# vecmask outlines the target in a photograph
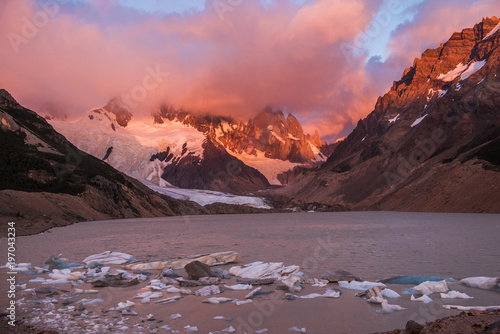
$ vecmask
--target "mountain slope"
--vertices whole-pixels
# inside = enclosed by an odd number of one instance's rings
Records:
[[[266,189],[272,184],[282,185],[295,176],[283,178],[277,175],[297,167],[308,168],[317,166],[326,160],[332,146],[322,142],[317,131],[313,137],[304,134],[301,125],[292,115],[285,116],[280,112],[267,109],[260,113],[257,117],[246,122],[237,122],[227,117],[206,115],[197,117],[186,111],[163,107],[149,118],[136,119],[119,100],[113,99],[105,107],[93,109],[76,122],[69,122],[59,119],[49,119],[50,124],[82,150],[104,160],[117,169],[146,183],[170,189],[173,186],[187,188],[227,192],[240,194]]]
[[[395,82],[389,92],[378,99],[374,111],[359,123],[350,135],[338,145],[326,163],[319,169],[296,178],[293,184],[286,189],[297,202],[306,199],[332,204],[340,204],[353,208],[422,211],[500,212],[500,71],[500,19],[494,17],[482,21],[473,28],[454,33],[450,40],[435,49],[425,51],[420,59],[415,59],[413,66],[405,70],[401,79]]]
[[[105,163],[79,150],[57,132],[42,118],[35,113],[20,106],[8,92],[2,89],[0,94],[0,171],[2,175],[0,182],[0,212],[2,217],[16,222],[18,234],[39,232],[53,226],[66,225],[77,221],[116,218],[148,217],[181,214],[191,214],[208,213],[208,210],[192,202],[176,200],[154,192],[135,180],[117,171]]]

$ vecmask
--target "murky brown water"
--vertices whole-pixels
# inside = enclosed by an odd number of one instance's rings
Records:
[[[299,265],[310,277],[318,277],[324,272],[333,268],[348,270],[366,280],[377,280],[398,275],[429,275],[459,278],[474,276],[500,276],[500,215],[370,212],[352,212],[348,213],[305,213],[174,217],[149,219],[88,222],[55,229],[35,236],[17,237],[17,262],[29,262],[40,266],[52,254],[62,254],[73,262],[80,262],[89,255],[109,250],[132,254],[136,259],[159,260],[188,255],[233,250],[240,254],[240,265],[258,260]],[[322,299],[288,301],[274,305],[272,312],[260,311],[254,303],[237,307],[233,304],[215,305],[200,304],[199,300],[190,296],[170,305],[139,305],[145,312],[162,313],[166,320],[171,313],[180,313],[184,316],[174,324],[183,325],[198,325],[202,334],[232,326],[236,327],[240,323],[214,324],[213,316],[222,315],[248,321],[248,317],[260,315],[263,323],[258,328],[268,328],[270,333],[286,333],[288,328],[296,325],[307,328],[309,333],[366,333],[403,327],[409,318],[427,321],[457,313],[442,310],[439,304],[434,303],[427,306],[409,301],[409,295],[389,302],[409,308],[408,310],[385,315],[374,312],[378,307],[354,296],[354,291],[345,290],[340,300]],[[477,298],[467,301],[450,301],[449,304],[478,305],[500,305],[500,293],[456,286],[460,290]],[[132,288],[128,295],[114,295],[110,303],[124,301],[136,292]],[[323,291],[317,288],[306,288],[304,294]],[[7,249],[6,239],[0,239],[0,249]],[[406,286],[391,287],[400,293]],[[5,251],[1,260],[5,263]],[[245,293],[233,292],[238,296]],[[4,282],[0,286],[4,290]]]

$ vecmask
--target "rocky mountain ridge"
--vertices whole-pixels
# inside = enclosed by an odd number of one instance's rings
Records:
[[[104,160],[122,172],[160,187],[176,187],[219,191],[240,194],[266,189],[272,184],[285,184],[294,177],[293,173],[288,177],[278,177],[278,175],[295,167],[308,168],[319,166],[331,152],[333,146],[322,142],[317,131],[314,136],[306,135],[297,119],[291,115],[285,117],[281,111],[274,111],[269,108],[247,122],[237,122],[228,117],[208,115],[196,116],[189,112],[163,106],[151,119],[134,119],[132,114],[119,99],[113,99],[105,107],[92,109],[78,121],[72,123],[56,119],[49,119],[50,123],[73,143],[86,152]]]
[[[305,134],[299,121],[291,114],[285,117],[282,111],[272,109],[268,107],[247,122],[235,121],[229,117],[207,115],[203,116],[196,116],[188,112],[167,107],[163,107],[154,116],[154,123],[161,124],[166,120],[172,121],[176,120],[195,128],[217,141],[229,151],[238,154],[245,153],[256,156],[258,151],[263,152],[265,157],[273,159],[287,160],[291,162],[303,163],[313,161],[317,155],[319,159],[326,159],[329,152],[327,143],[322,141],[316,129],[314,136]]]
[[[331,204],[341,204],[349,207],[394,210],[425,211],[459,211],[500,212],[499,202],[500,129],[500,19],[494,17],[485,19],[474,27],[453,34],[449,41],[434,49],[426,50],[420,58],[415,59],[413,66],[406,69],[399,81],[395,81],[389,92],[378,99],[373,112],[359,122],[351,134],[337,146],[334,152],[323,166],[317,170],[300,175],[285,191],[292,193],[296,201],[306,198]]]
[[[52,227],[66,225],[80,221],[125,218],[217,213],[254,212],[259,210],[231,205],[220,205],[214,204],[204,207],[194,202],[175,199],[155,192],[136,180],[116,170],[104,162],[80,150],[59,133],[43,118],[32,111],[22,107],[7,91],[0,89],[0,169],[2,175],[0,182],[0,214],[3,219],[16,222],[16,231],[18,235],[40,232]]]

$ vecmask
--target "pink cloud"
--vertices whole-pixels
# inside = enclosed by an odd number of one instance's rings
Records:
[[[457,9],[457,16],[429,35],[429,31],[439,19],[438,13],[429,17],[425,14],[444,12],[451,6],[450,1],[439,2],[438,9],[430,1],[423,4],[414,22],[401,27],[392,39],[390,59],[399,61],[367,65],[364,58],[348,59],[342,51],[342,43],[352,43],[368,26],[381,1],[355,0],[316,0],[312,5],[298,8],[287,0],[277,0],[266,9],[254,1],[246,1],[225,13],[222,21],[209,0],[204,12],[181,15],[173,14],[160,18],[119,7],[115,1],[93,2],[100,10],[84,4],[79,8],[64,7],[37,29],[36,36],[19,45],[17,54],[7,38],[0,39],[1,87],[7,89],[22,103],[35,110],[57,111],[75,117],[94,107],[104,105],[111,97],[123,94],[140,96],[135,113],[149,115],[160,102],[199,112],[209,112],[247,119],[268,105],[283,107],[305,120],[304,129],[311,134],[317,127],[322,135],[329,138],[342,135],[372,110],[377,98],[397,79],[404,68],[411,65],[413,57],[420,55],[423,46],[445,41],[451,34],[448,30],[469,26],[480,19],[479,13],[491,13],[494,2],[486,0],[470,14],[471,8]],[[0,3],[0,37],[13,33],[22,36],[23,18],[33,21],[33,17],[44,10],[33,0],[5,0]],[[160,80],[154,81],[150,73],[152,69],[162,73]],[[398,77],[390,77],[387,73],[398,73]],[[471,16],[466,21],[465,12]],[[407,35],[415,40],[407,41]]]

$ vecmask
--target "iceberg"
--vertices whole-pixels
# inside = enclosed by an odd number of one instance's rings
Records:
[[[274,263],[265,263],[261,261],[257,261],[243,266],[236,266],[229,269],[229,273],[235,276],[250,279],[266,279],[270,278],[277,279],[283,276],[286,276],[291,274],[298,273],[300,268],[294,265],[288,267],[284,266],[282,262]]]
[[[385,300],[383,300],[381,304],[383,309],[377,310],[377,313],[384,314],[391,313],[395,311],[401,311],[407,309],[398,305],[394,305],[390,304]]]
[[[454,309],[462,311],[487,311],[500,310],[500,306],[471,306],[453,305],[443,305],[443,309],[444,308],[449,310]]]
[[[143,270],[162,269],[166,267],[170,266],[174,269],[182,269],[188,264],[192,262],[197,261],[204,263],[210,266],[218,265],[235,262],[239,259],[239,253],[232,251],[228,251],[226,252],[222,252],[209,254],[195,255],[183,258],[177,259],[145,263],[141,263],[129,264],[124,266],[125,269],[134,270],[138,269]]]
[[[458,282],[469,287],[477,288],[487,290],[500,290],[500,277],[470,277],[468,278],[464,278]]]
[[[132,257],[131,255],[124,253],[118,252],[106,251],[102,253],[89,256],[82,261],[87,265],[88,265],[93,262],[97,262],[101,264],[123,264],[131,261]]]
[[[346,281],[338,281],[339,287],[352,290],[361,290],[363,291],[371,289],[374,287],[378,287],[385,288],[385,284],[377,282],[373,282],[365,281],[361,282],[353,281],[350,282]]]
[[[440,295],[442,299],[471,299],[474,298],[470,296],[465,293],[463,293],[456,291],[450,291],[446,294],[442,293]]]
[[[426,304],[432,302],[432,299],[426,295],[424,295],[418,298],[415,298],[412,294],[411,297],[411,301],[422,302]]]
[[[443,281],[433,282],[427,281],[420,284],[414,287],[415,290],[424,295],[428,295],[437,292],[443,293],[448,291],[448,288],[447,283],[444,279]]]

